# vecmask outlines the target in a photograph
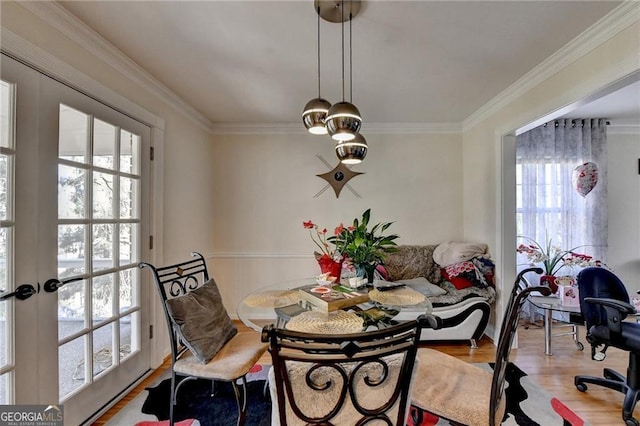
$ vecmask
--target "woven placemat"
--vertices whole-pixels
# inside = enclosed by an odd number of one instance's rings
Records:
[[[270,290],[253,294],[246,297],[243,301],[247,306],[261,308],[269,308],[280,307],[298,303],[300,299],[299,294],[297,290]]]
[[[364,324],[363,319],[353,313],[339,310],[330,313],[315,311],[304,312],[292,318],[285,326],[289,330],[310,333],[314,333],[337,334],[362,332]]]
[[[395,289],[382,291],[374,289],[369,292],[369,299],[375,302],[386,305],[409,306],[421,303],[425,301],[425,296],[422,294],[408,287],[401,287]]]

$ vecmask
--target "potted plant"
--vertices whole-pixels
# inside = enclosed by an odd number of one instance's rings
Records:
[[[384,235],[384,232],[391,226],[392,222],[379,223],[368,229],[370,218],[370,209],[367,209],[362,215],[361,219],[355,218],[353,222],[352,226],[344,227],[343,223],[335,229],[334,236],[327,239],[335,245],[337,251],[349,258],[355,267],[359,276],[364,271],[370,283],[373,281],[373,277],[376,266],[383,261],[386,253],[396,251],[396,245],[395,241],[398,237],[396,234]]]
[[[578,266],[582,267],[589,266],[606,266],[599,260],[594,259],[590,256],[583,254],[576,253],[575,250],[583,246],[575,247],[569,250],[564,250],[559,247],[552,245],[552,240],[548,239],[543,246],[530,237],[518,236],[530,243],[528,244],[521,244],[517,247],[516,251],[521,254],[525,254],[532,266],[540,264],[544,272],[540,279],[540,284],[549,286],[554,294],[557,290],[556,279],[556,275],[560,269],[566,266]]]

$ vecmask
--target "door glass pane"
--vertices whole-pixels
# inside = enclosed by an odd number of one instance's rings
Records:
[[[120,265],[128,265],[135,262],[135,263],[139,262],[139,255],[136,243],[137,239],[138,231],[138,224],[120,224],[120,237],[119,241],[120,247],[119,249],[120,253]]]
[[[115,289],[114,276],[111,274],[95,277],[93,278],[92,289],[92,305],[93,321],[95,325],[113,316],[114,314],[113,310]]]
[[[133,332],[132,327],[139,322],[136,321],[138,315],[138,311],[130,315],[120,318],[120,359],[124,359],[130,354],[138,350],[139,348],[139,333]]]
[[[9,398],[8,394],[8,390],[10,387],[10,379],[14,372],[9,372],[4,374],[0,375],[0,405],[7,405],[12,402]]]
[[[119,311],[123,312],[129,309],[134,306],[134,296],[133,292],[134,284],[134,277],[137,277],[137,269],[129,269],[120,271],[119,275],[120,279],[119,286]]]
[[[87,225],[58,225],[58,278],[65,278],[85,274],[85,258],[86,248],[85,246]]]
[[[93,332],[93,340],[93,373],[94,377],[106,370],[114,364],[114,360],[112,348],[113,348],[113,340],[115,323],[101,327]]]
[[[140,136],[136,135],[125,130],[121,130],[120,143],[120,171],[125,173],[134,174],[140,174]]]
[[[117,131],[115,126],[98,119],[94,119],[93,156],[93,164],[98,167],[110,169],[114,169],[114,164],[116,140]]]
[[[59,394],[61,399],[84,384],[86,375],[84,357],[85,359],[85,343],[86,335],[59,346],[58,351],[59,388]]]
[[[84,163],[88,162],[87,150],[89,138],[89,128],[90,116],[63,104],[60,104],[59,113],[60,111],[59,124],[59,158]]]
[[[61,287],[58,291],[58,326],[59,340],[64,338],[80,331],[85,327],[85,289],[86,285],[84,280],[81,281],[69,283]]]
[[[93,265],[93,270],[95,271],[107,269],[114,267],[113,247],[114,231],[114,224],[99,224],[92,226],[93,251],[92,255]]]
[[[114,216],[113,208],[114,184],[114,176],[110,174],[95,172],[93,174],[93,218],[113,218]]]
[[[14,123],[13,114],[13,85],[7,82],[0,80],[0,146],[10,148],[8,147],[13,147],[13,127]]]
[[[139,214],[136,201],[138,199],[139,187],[139,179],[133,179],[122,177],[120,179],[120,218],[138,218]]]
[[[62,165],[58,165],[58,214],[59,218],[69,219],[82,218],[86,216],[85,212],[86,198],[86,171],[79,168]]]

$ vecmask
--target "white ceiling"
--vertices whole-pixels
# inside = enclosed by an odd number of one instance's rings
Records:
[[[460,123],[485,104],[619,5],[616,1],[366,1],[353,21],[353,101],[360,110],[366,123]],[[317,96],[316,19],[312,0],[296,1],[90,1],[61,1],[63,6],[212,122],[217,124],[298,123],[304,103]],[[334,103],[341,99],[340,25],[321,21],[322,95]]]

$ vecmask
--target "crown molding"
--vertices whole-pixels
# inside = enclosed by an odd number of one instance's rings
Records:
[[[0,27],[1,52],[25,64],[34,68],[48,76],[91,97],[136,120],[153,127],[159,131],[163,131],[165,127],[164,119],[147,110],[74,68],[37,46],[12,32],[4,27]]]
[[[271,134],[276,135],[287,134],[306,135],[307,131],[301,123],[239,123],[235,124],[225,123],[213,123],[211,130],[211,134],[222,135],[267,135]],[[363,134],[435,134],[458,133],[462,132],[462,123],[367,123],[361,130]]]
[[[640,135],[640,122],[637,120],[613,120],[607,128],[607,134],[612,135]]]
[[[462,130],[466,131],[504,107],[566,67],[628,27],[640,19],[640,2],[633,0],[627,0],[548,58],[469,116],[463,121]]]
[[[23,7],[106,63],[130,80],[140,86],[180,112],[205,130],[211,133],[212,122],[127,56],[56,2],[46,1],[24,1],[18,3]]]

